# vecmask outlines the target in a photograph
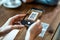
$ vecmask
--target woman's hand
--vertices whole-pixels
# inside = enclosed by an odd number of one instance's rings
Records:
[[[8,19],[6,23],[0,28],[0,35],[6,34],[12,30],[13,29],[19,29],[25,26],[21,24],[20,22],[24,17],[26,14],[19,14],[17,15],[16,15]],[[18,24],[18,25],[16,24],[17,22]],[[18,22],[19,22],[19,23],[18,23]]]
[[[27,31],[26,35],[25,40],[34,40],[35,38],[36,37],[37,37],[42,30],[42,28],[40,20],[37,20],[36,22],[31,25]]]
[[[16,21],[21,21],[24,17],[25,16],[27,15],[25,14],[20,14],[16,15],[8,19],[11,19],[9,25],[13,25]]]

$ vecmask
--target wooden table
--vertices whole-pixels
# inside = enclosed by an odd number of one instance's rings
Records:
[[[60,21],[60,6],[59,5],[55,7],[43,5],[33,4],[22,4],[22,6],[18,8],[14,9],[9,9],[2,6],[0,8],[0,26],[2,26],[7,20],[9,18],[12,16],[17,15],[15,14],[25,13],[31,8],[36,8],[45,10],[44,11],[44,13],[40,20],[43,22],[48,23],[50,25],[46,33],[45,32],[45,36],[42,38],[37,36],[35,40],[52,40],[54,36],[57,26]],[[27,29],[26,31],[26,28],[23,28],[18,34],[15,39],[16,40],[24,40],[25,37],[24,37],[26,33]],[[53,32],[51,33],[49,32],[52,28]]]

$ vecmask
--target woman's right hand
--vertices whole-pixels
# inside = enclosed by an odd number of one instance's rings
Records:
[[[26,35],[25,40],[34,40],[36,36],[37,37],[39,34],[40,32],[41,34],[42,28],[40,20],[37,20],[36,22],[31,25],[27,31]]]

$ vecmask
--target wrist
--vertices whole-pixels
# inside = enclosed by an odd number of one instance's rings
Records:
[[[30,40],[34,40],[35,36],[34,38],[34,35],[30,35]]]
[[[34,38],[32,37],[30,37],[30,40],[34,40]]]
[[[0,30],[1,28],[1,32],[6,30],[11,29],[11,26],[7,26],[5,27],[1,27]]]

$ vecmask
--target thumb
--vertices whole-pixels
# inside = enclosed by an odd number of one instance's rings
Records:
[[[28,30],[30,30],[36,26],[39,26],[40,24],[40,20],[38,20],[30,26]]]
[[[41,23],[40,19],[39,21],[38,19],[35,23],[34,28],[35,26],[39,29],[41,29],[42,28]]]

